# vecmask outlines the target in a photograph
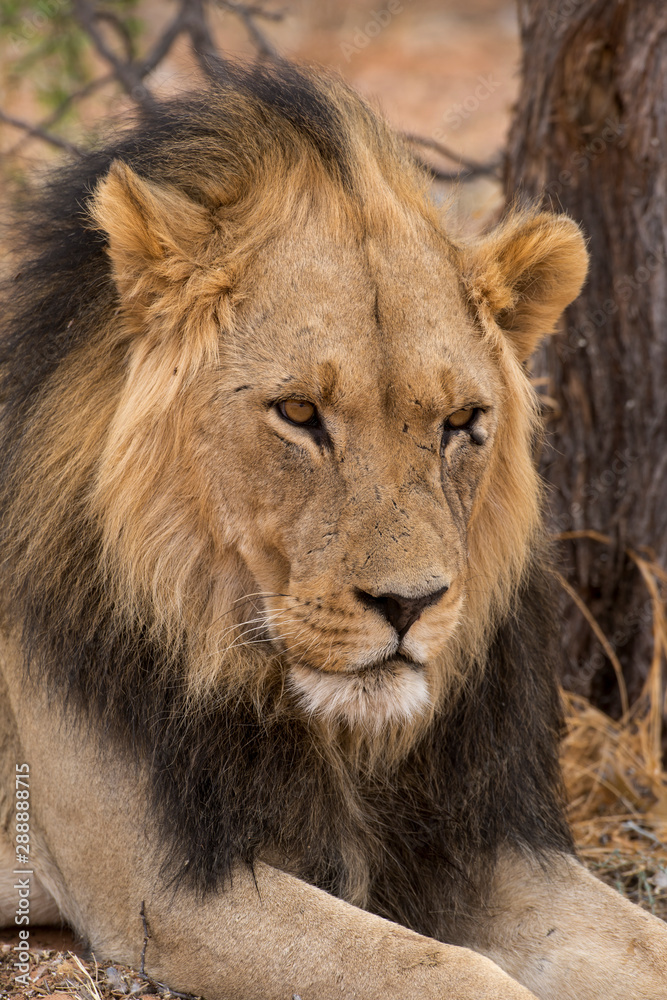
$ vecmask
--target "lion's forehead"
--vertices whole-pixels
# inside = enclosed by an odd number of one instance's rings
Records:
[[[305,236],[276,243],[261,255],[242,313],[242,320],[233,345],[235,376],[250,368],[280,393],[299,392],[307,396],[310,385],[319,398],[366,396],[368,392],[385,397],[392,404],[403,398],[422,408],[446,406],[493,396],[498,384],[497,364],[467,308],[459,274],[443,246],[426,239],[416,240],[368,241],[361,246],[339,239]]]

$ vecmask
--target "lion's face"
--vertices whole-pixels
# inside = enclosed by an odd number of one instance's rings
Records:
[[[160,190],[118,166],[98,189],[92,213],[109,234],[111,259],[122,307],[119,336],[128,346],[122,386],[98,468],[96,502],[111,570],[167,635],[185,634],[196,682],[238,686],[272,674],[308,713],[371,731],[429,716],[451,685],[466,673],[519,580],[538,524],[539,487],[531,456],[536,406],[522,363],[577,289],[585,272],[585,250],[574,223],[549,216],[514,219],[478,246],[456,246],[438,229],[432,213],[394,199],[386,213],[380,202],[360,225],[360,213],[303,196],[290,224],[275,226],[244,255],[235,248],[219,217],[172,188]]]
[[[444,242],[424,229],[418,242],[399,232],[390,241],[370,240],[363,246],[325,236],[314,226],[264,248],[247,278],[247,296],[232,333],[221,346],[220,375],[203,432],[208,445],[215,508],[257,585],[256,613],[246,628],[254,640],[270,636],[288,660],[290,682],[312,710],[340,709],[348,700],[359,715],[412,714],[429,700],[428,665],[436,661],[456,629],[467,592],[468,526],[489,469],[497,424],[503,417],[503,382],[491,352],[466,307],[461,282]]]
[[[484,492],[499,420],[506,419],[499,365],[466,305],[461,281],[444,240],[423,228],[417,239],[400,232],[358,246],[313,224],[288,238],[278,238],[261,252],[244,281],[243,300],[232,331],[222,340],[218,375],[211,376],[211,397],[200,445],[206,452],[215,516],[251,573],[256,594],[241,633],[254,643],[270,639],[285,654],[290,684],[311,711],[340,713],[377,722],[422,711],[430,703],[436,678],[428,678],[457,628],[468,590],[468,531],[477,496]]]

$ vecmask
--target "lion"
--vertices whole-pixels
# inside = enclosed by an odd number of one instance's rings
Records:
[[[205,91],[157,103],[106,145],[50,179],[12,231],[19,263],[4,293],[0,531],[2,549],[0,918],[26,941],[35,922],[64,920],[100,958],[127,962],[172,988],[216,1000],[443,997],[453,1000],[663,1000],[667,995],[667,928],[594,878],[577,860],[564,816],[557,748],[562,724],[557,678],[557,636],[534,450],[540,415],[525,362],[581,288],[588,265],[584,238],[570,218],[515,210],[485,236],[468,240],[449,232],[404,141],[365,103],[338,80],[285,66],[231,71]],[[16,976],[30,972],[19,947]]]

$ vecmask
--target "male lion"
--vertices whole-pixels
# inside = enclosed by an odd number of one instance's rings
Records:
[[[234,71],[211,90],[158,105],[107,148],[58,175],[39,197],[21,231],[21,264],[5,295],[1,480],[2,600],[0,917],[8,924],[63,918],[103,957],[140,964],[146,924],[145,970],[174,988],[221,999],[440,998],[451,1000],[656,1000],[667,997],[667,928],[594,879],[575,859],[562,808],[556,746],[561,720],[554,662],[555,641],[539,517],[540,486],[531,458],[537,410],[523,362],[580,288],[587,267],[583,238],[573,221],[545,214],[513,215],[485,239],[466,243],[448,236],[403,142],[345,86],[284,67],[278,71]]]

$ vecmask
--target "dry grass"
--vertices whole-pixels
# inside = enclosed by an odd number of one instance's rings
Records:
[[[569,817],[580,856],[587,866],[634,901],[667,920],[667,776],[655,767],[652,747],[651,714],[647,708],[633,709],[628,719],[617,722],[598,710],[582,697],[566,693],[568,730],[563,749],[563,767],[569,802]]]
[[[600,640],[616,671],[625,710],[622,718],[617,722],[595,708],[585,698],[565,693],[568,732],[563,745],[562,761],[569,802],[569,816],[580,856],[590,868],[629,897],[667,920],[667,775],[663,769],[663,721],[665,717],[664,665],[667,661],[667,608],[661,591],[667,584],[667,574],[650,553],[645,556],[629,549],[628,554],[638,567],[651,597],[653,616],[653,654],[650,669],[641,696],[634,705],[629,706],[620,666],[611,648],[588,609],[584,607],[568,585],[565,590],[575,599]],[[593,532],[569,532],[559,538],[590,537],[603,544],[611,544],[609,537]]]
[[[22,1000],[26,998],[53,1000],[115,1000],[122,997],[130,998],[148,994],[156,1000],[182,1000],[183,994],[174,993],[134,971],[122,965],[107,963],[99,965],[94,957],[87,959],[70,951],[66,952],[37,945],[30,948],[32,986],[28,987],[16,984],[13,974],[10,945],[0,943],[0,996],[5,1000]]]

